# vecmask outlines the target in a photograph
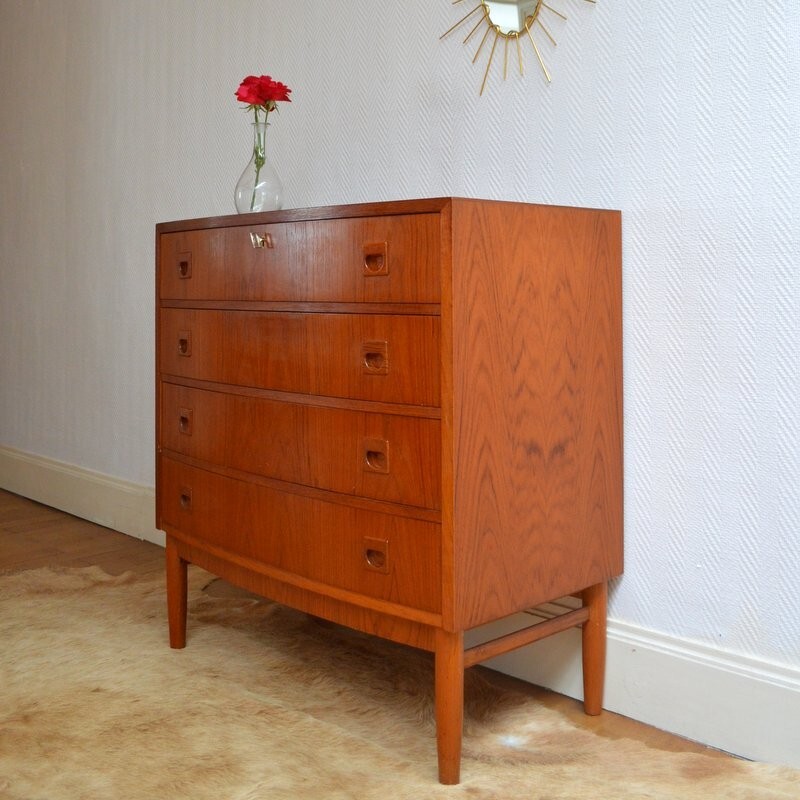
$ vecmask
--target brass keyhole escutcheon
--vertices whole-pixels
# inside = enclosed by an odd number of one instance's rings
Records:
[[[250,236],[252,247],[256,249],[274,249],[274,243],[272,235],[268,233],[259,234],[251,231]]]

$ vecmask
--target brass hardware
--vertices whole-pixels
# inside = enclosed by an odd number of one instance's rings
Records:
[[[362,342],[361,351],[363,370],[365,374],[376,375],[387,375],[389,370],[388,342],[384,341],[378,341],[374,342]]]
[[[556,41],[542,20],[541,12],[545,10],[566,21],[566,16],[543,0],[510,0],[506,2],[495,2],[491,0],[481,0],[475,7],[440,36],[440,41],[480,11],[478,21],[463,41],[465,45],[485,23],[486,29],[472,60],[473,64],[477,61],[488,38],[493,32],[494,36],[479,94],[484,92],[499,38],[504,40],[503,80],[507,78],[509,41],[513,39],[516,45],[519,74],[523,75],[523,59],[520,39],[526,35],[530,41],[541,69],[548,83],[552,80],[531,30],[540,29],[555,47]],[[454,6],[464,0],[452,0]],[[585,0],[594,4],[597,0]]]
[[[274,242],[271,234],[267,233],[259,234],[251,231],[250,235],[252,247],[257,249],[261,248],[274,249]]]

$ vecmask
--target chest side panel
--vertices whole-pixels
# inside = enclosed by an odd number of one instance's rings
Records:
[[[463,202],[454,211],[452,310],[453,337],[454,623],[461,628],[481,624],[618,575],[622,568],[622,456],[621,291],[619,214],[612,212],[533,206]]]

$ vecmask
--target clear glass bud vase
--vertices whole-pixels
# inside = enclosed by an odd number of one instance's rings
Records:
[[[267,157],[266,148],[266,134],[268,123],[262,121],[253,123],[254,134],[253,153],[236,185],[234,199],[236,209],[238,213],[246,213],[281,209],[283,204],[283,185],[277,173]]]

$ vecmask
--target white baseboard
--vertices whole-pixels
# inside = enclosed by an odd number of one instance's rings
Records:
[[[702,744],[749,759],[800,768],[800,670],[747,657],[609,619],[606,681],[604,708]],[[580,632],[574,629],[486,662],[486,666],[577,699],[582,699]],[[531,623],[531,616],[521,613],[501,627],[485,626],[479,638],[493,637]]]
[[[800,767],[800,669],[772,664],[613,620],[609,621],[605,708],[686,738],[750,759]],[[164,546],[164,535],[154,528],[154,489],[0,446],[0,487],[132,536]],[[582,697],[580,634],[574,629],[487,662],[487,666],[577,699]],[[531,623],[530,615],[524,613],[469,634],[469,643],[496,636]]]
[[[155,528],[155,496],[154,489],[44,457],[32,455],[12,448],[0,447],[0,488],[4,489],[134,537],[164,546],[165,535]]]

